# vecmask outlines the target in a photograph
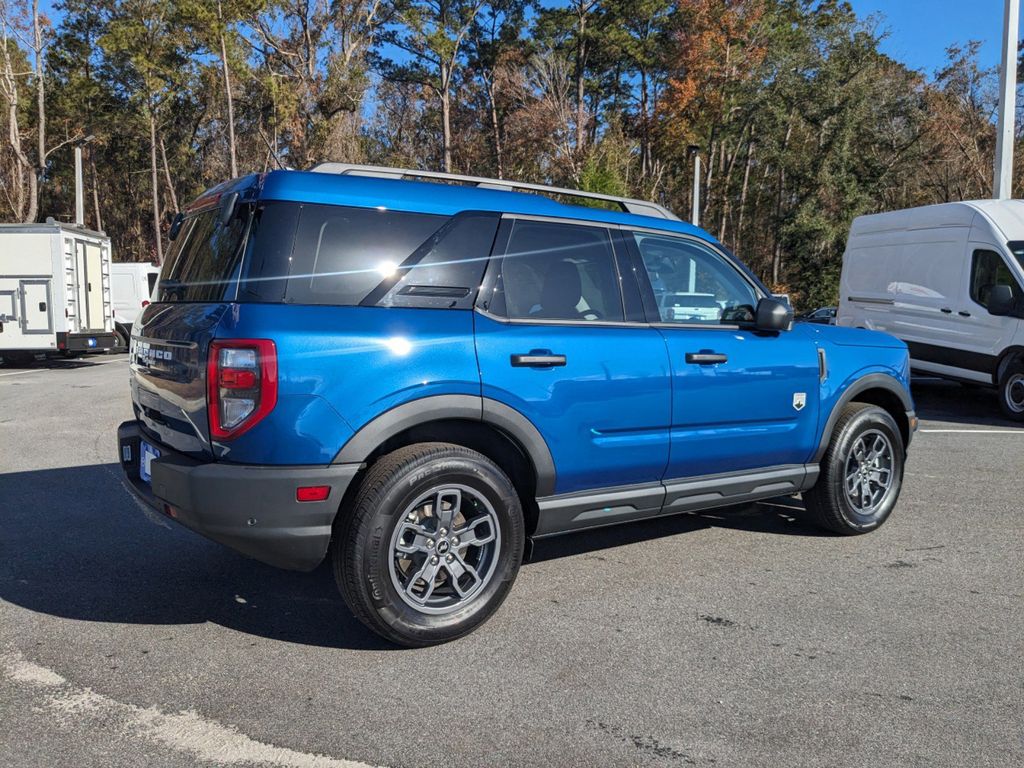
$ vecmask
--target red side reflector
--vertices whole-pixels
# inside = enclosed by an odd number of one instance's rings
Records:
[[[149,300],[143,300],[141,303],[142,308],[149,306],[150,302]]]
[[[330,486],[311,486],[307,487],[298,487],[296,490],[296,500],[299,502],[308,502],[323,501],[328,498],[331,488]]]

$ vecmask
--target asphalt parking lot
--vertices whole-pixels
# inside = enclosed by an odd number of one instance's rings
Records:
[[[994,395],[936,381],[914,385],[922,427],[912,447],[901,503],[884,528],[863,538],[836,538],[801,524],[797,501],[780,501],[705,515],[668,518],[541,543],[503,608],[481,630],[458,642],[420,651],[387,647],[347,614],[326,567],[310,574],[286,573],[258,564],[178,527],[161,528],[144,517],[120,485],[113,430],[130,412],[123,355],[0,371],[0,766],[234,765],[313,766],[1007,766],[1024,764],[1024,431],[999,417]]]

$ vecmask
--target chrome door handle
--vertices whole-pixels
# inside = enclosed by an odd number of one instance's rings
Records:
[[[686,353],[685,358],[686,362],[692,364],[706,365],[724,363],[728,361],[727,355],[718,353],[706,352],[700,352],[698,353]]]
[[[515,354],[511,355],[511,365],[514,367],[557,367],[566,365],[567,360],[565,355],[556,354],[552,354],[548,352],[533,352],[525,354]]]

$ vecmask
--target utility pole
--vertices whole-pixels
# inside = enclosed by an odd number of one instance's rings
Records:
[[[1015,131],[1017,52],[1019,13],[1019,0],[1005,0],[1002,60],[1000,75],[1000,91],[996,151],[994,166],[993,196],[997,199],[1010,199],[1012,192],[1013,162]]]
[[[692,202],[691,223],[695,226],[699,226],[700,212],[701,176],[701,163],[699,151],[699,146],[692,145],[688,147],[688,152],[693,158],[694,168]]]
[[[75,142],[74,148],[75,168],[75,222],[76,226],[85,227],[84,202],[84,191],[82,157],[83,147],[94,139],[96,136],[90,135]]]

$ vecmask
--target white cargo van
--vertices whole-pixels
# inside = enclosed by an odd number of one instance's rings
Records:
[[[130,338],[131,328],[141,312],[149,303],[160,272],[159,268],[149,263],[112,263],[111,268],[111,287],[114,313],[115,331],[119,337],[118,344],[126,346]]]
[[[1013,419],[1024,420],[1024,200],[984,200],[943,204],[856,218],[852,226],[843,261],[837,325],[884,330],[908,343],[913,370],[963,381],[999,387],[1002,410]]]
[[[44,224],[0,224],[0,354],[8,363],[25,361],[40,353],[60,353],[69,354],[106,349],[114,346],[113,319],[110,284],[111,247],[109,238],[100,233],[56,222],[51,219]]]

